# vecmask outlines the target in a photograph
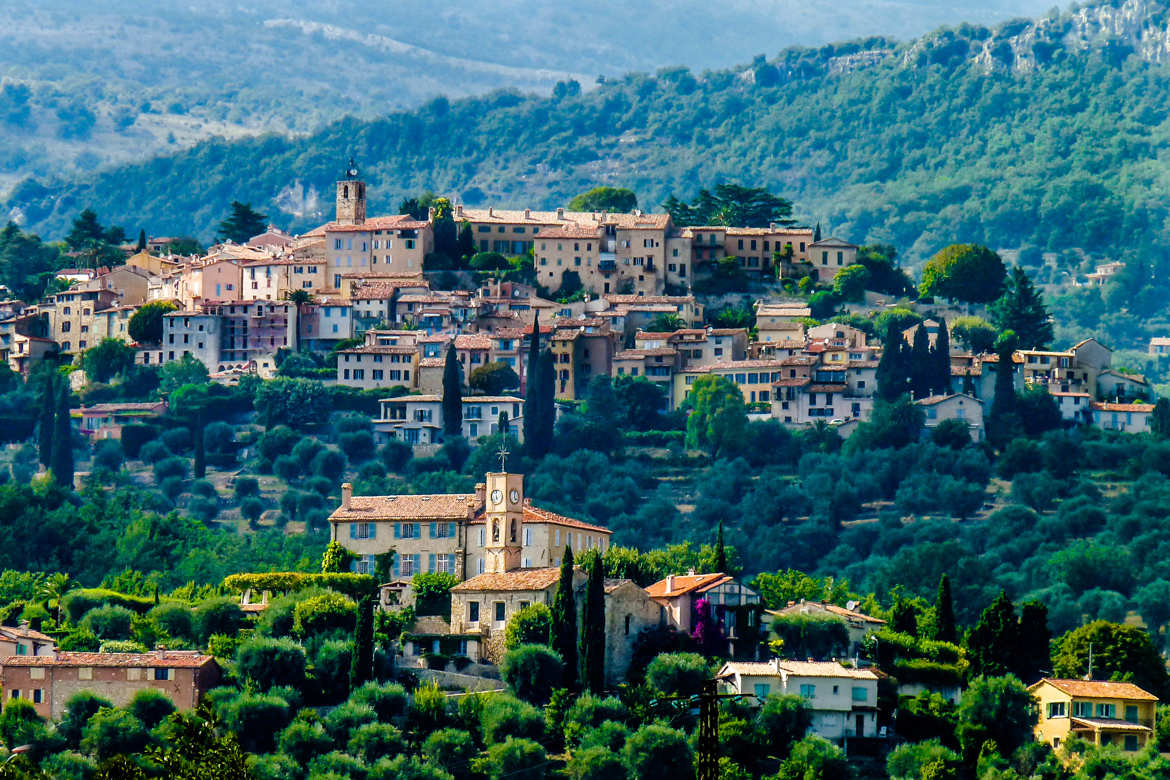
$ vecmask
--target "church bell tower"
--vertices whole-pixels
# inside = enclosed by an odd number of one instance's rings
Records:
[[[335,222],[340,225],[363,225],[366,219],[366,198],[365,183],[359,179],[359,171],[351,157],[343,179],[337,182],[336,211]]]
[[[486,523],[485,562],[485,572],[500,573],[522,568],[523,513],[523,475],[502,472],[486,474],[486,495],[485,518]]]

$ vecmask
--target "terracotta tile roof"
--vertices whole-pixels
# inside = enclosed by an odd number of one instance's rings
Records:
[[[442,358],[422,358],[418,364],[420,368],[425,368],[444,367],[446,361]]]
[[[591,239],[595,240],[599,239],[601,231],[601,226],[591,227],[573,224],[544,231],[538,234],[539,239]]]
[[[339,354],[413,354],[417,353],[417,347],[410,345],[365,345],[363,346],[339,351]]]
[[[23,638],[37,641],[50,642],[56,642],[52,637],[30,628],[5,626],[0,626],[0,636],[7,636],[15,638]]]
[[[334,222],[328,223],[305,235],[316,235],[319,230],[321,234],[328,232],[370,232],[378,230],[421,229],[429,227],[429,222],[425,220],[416,220],[410,215],[387,216],[368,218],[360,225],[339,225]]]
[[[557,211],[490,209],[474,209],[463,207],[461,211],[457,210],[453,217],[457,222],[462,221],[507,224],[530,224],[535,226],[572,225],[584,226],[597,225],[611,225],[624,229],[665,229],[671,220],[668,214],[642,214],[606,213],[603,220],[601,212],[577,212],[562,210],[559,215]]]
[[[678,354],[675,349],[667,347],[661,347],[659,348],[644,348],[623,350],[617,353],[613,356],[613,360],[634,360],[647,357],[660,356],[674,356]]]
[[[708,370],[731,370],[746,369],[748,370],[766,368],[770,369],[777,368],[790,364],[785,361],[764,359],[747,359],[749,360],[731,361],[717,363],[710,366]]]
[[[1122,412],[1143,413],[1148,413],[1152,412],[1154,408],[1154,404],[1134,403],[1093,402],[1091,405],[1094,411]]]
[[[488,573],[477,575],[452,588],[452,592],[536,591],[545,590],[558,582],[560,574],[559,566],[553,568],[523,569],[499,573]]]
[[[850,668],[833,661],[819,662],[780,660],[777,666],[782,670],[794,676],[812,677],[827,677],[866,680],[877,680],[879,676],[875,670],[866,668]]]
[[[795,387],[802,386],[806,384],[811,384],[811,379],[808,377],[797,377],[793,378],[783,378],[772,383],[772,387]]]
[[[936,395],[914,401],[917,404],[925,406],[932,406],[957,397],[962,397],[975,403],[982,406],[982,401],[966,394],[960,393],[946,395]]]
[[[732,580],[731,576],[721,573],[677,575],[658,581],[644,589],[652,598],[671,598],[694,591],[703,592],[715,586]],[[666,589],[668,581],[670,582],[670,590]]]
[[[425,495],[352,496],[348,507],[338,507],[330,516],[330,521],[337,522],[378,520],[451,519],[465,519],[470,517],[477,500],[475,494],[432,494]]]
[[[839,384],[820,384],[810,385],[808,389],[809,392],[818,393],[839,393],[843,392],[847,389],[847,385],[843,383]]]
[[[61,652],[51,656],[11,656],[4,658],[1,665],[5,667],[61,666],[66,667],[152,667],[197,668],[214,662],[214,657],[193,651],[181,651],[167,650],[142,654],[122,653],[101,653]]]
[[[522,519],[524,523],[549,524],[607,535],[611,535],[612,531],[605,527],[591,524],[552,512],[552,511],[534,506],[530,503],[530,499],[525,499]],[[480,510],[472,521],[473,525],[485,523],[485,514]]]
[[[462,334],[456,336],[454,341],[457,350],[468,349],[474,349],[487,350],[492,348],[492,340],[490,336],[482,334]]]
[[[802,602],[800,603],[790,603],[780,610],[765,610],[772,615],[784,615],[801,614],[810,608],[827,612],[844,618],[853,619],[877,625],[885,625],[887,621],[874,617],[830,603],[820,602]]]
[[[1089,393],[1085,392],[1066,392],[1049,390],[1049,395],[1057,397],[1091,397]]]
[[[692,296],[653,296],[630,294],[606,294],[601,297],[612,304],[629,304],[648,303],[663,304],[667,303],[672,304],[694,304],[696,299]]]
[[[1132,683],[1126,682],[1102,681],[1092,681],[1056,678],[1044,678],[1028,688],[1033,689],[1044,684],[1048,684],[1060,691],[1074,697],[1099,698],[1115,698],[1157,701],[1157,697]]]

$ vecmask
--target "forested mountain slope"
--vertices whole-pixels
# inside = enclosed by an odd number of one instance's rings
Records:
[[[715,5],[695,0],[626,2],[587,0],[572,3],[469,0],[439,6],[419,0],[338,0],[308,4],[277,0],[255,0],[251,3],[107,0],[81,4],[64,0],[10,0],[0,38],[0,192],[31,172],[74,173],[172,152],[214,135],[233,137],[270,130],[305,132],[346,114],[372,118],[388,111],[413,107],[438,94],[456,97],[507,87],[546,92],[557,80],[574,76],[588,87],[596,77],[682,62],[698,68],[719,67],[798,43],[812,45],[853,36],[879,34],[908,39],[941,24],[968,20],[988,23],[1045,8],[1043,0],[985,0],[975,5],[923,0],[837,0],[830,9],[814,0],[733,0]]]
[[[700,75],[681,68],[625,76],[588,92],[544,98],[505,92],[460,100],[436,99],[417,111],[394,113],[373,122],[347,118],[303,139],[280,136],[203,143],[186,152],[107,172],[57,188],[25,182],[8,204],[46,235],[56,235],[87,204],[111,221],[160,233],[195,232],[207,237],[231,198],[253,202],[278,222],[302,229],[332,213],[332,184],[350,153],[358,159],[370,184],[373,212],[392,210],[400,196],[429,187],[471,204],[553,206],[596,182],[634,187],[644,207],[656,207],[671,191],[684,196],[723,178],[768,187],[797,201],[798,216],[856,240],[892,240],[910,258],[920,258],[955,240],[999,246],[1080,247],[1105,255],[1156,257],[1167,238],[1166,169],[1158,160],[1168,151],[1168,6],[1152,0],[1126,0],[990,29],[966,25],[933,33],[903,46],[876,39],[817,49],[788,49],[772,61]]]

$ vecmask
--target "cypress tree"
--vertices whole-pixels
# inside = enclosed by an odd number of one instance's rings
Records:
[[[822,233],[821,224],[818,220],[814,233],[814,243],[822,240]]]
[[[373,598],[370,594],[362,597],[358,603],[354,634],[354,649],[352,654],[349,683],[352,691],[372,678],[374,647],[373,606]]]
[[[949,336],[946,321],[938,317],[939,329],[933,352],[934,376],[934,383],[933,392],[940,395],[948,395],[952,392]]]
[[[195,418],[192,427],[191,432],[193,447],[193,474],[196,479],[203,479],[206,473],[205,450],[205,441],[202,409],[198,409],[195,414]]]
[[[563,687],[573,690],[577,687],[578,665],[577,648],[576,611],[573,584],[573,555],[570,547],[566,545],[560,571],[560,577],[552,606],[552,620],[550,630],[550,646],[561,656],[564,666]]]
[[[497,428],[498,433],[505,437],[510,434],[510,424],[508,412],[502,412],[499,414]]]
[[[718,524],[715,554],[715,570],[719,573],[726,573],[728,565],[724,541],[724,529],[723,522],[721,519]]]
[[[553,445],[556,413],[555,395],[556,373],[554,357],[550,350],[546,349],[541,353],[539,390],[540,396],[539,409],[540,419],[538,429],[540,440],[539,454],[543,456],[551,450]]]
[[[957,634],[951,589],[948,575],[944,573],[940,578],[936,603],[936,640],[954,643],[957,639]]]
[[[994,397],[990,416],[1001,420],[1015,411],[1014,366],[1012,359],[1016,345],[1016,340],[1014,332],[1006,331],[997,339],[996,348],[998,358],[994,388]]]
[[[907,391],[907,374],[905,373],[903,355],[904,343],[894,323],[889,323],[883,342],[882,354],[876,369],[877,389],[878,398],[888,401],[894,401]]]
[[[448,347],[443,376],[442,410],[443,414],[443,432],[445,436],[459,436],[462,432],[462,381],[460,365],[453,341]]]
[[[590,569],[583,608],[580,648],[582,681],[585,688],[594,693],[600,693],[605,687],[605,651],[606,637],[605,632],[604,569],[600,555],[593,557],[593,563]]]
[[[933,375],[933,362],[931,358],[929,343],[929,336],[925,323],[919,323],[914,335],[909,367],[909,372],[912,395],[914,399],[920,399],[928,397],[931,391]]]
[[[541,397],[538,391],[540,368],[540,339],[539,312],[534,316],[533,331],[529,346],[526,371],[523,430],[525,441],[525,446],[530,455],[539,456],[535,449],[539,446],[538,436],[536,431],[539,426],[541,417],[539,406]]]
[[[1164,397],[1158,399],[1150,416],[1151,431],[1157,438],[1162,439],[1170,437],[1170,400]]]
[[[138,252],[144,252],[147,248],[147,244],[146,235],[144,229],[140,229],[140,233],[138,239],[136,250]]]
[[[70,391],[67,383],[63,383],[55,416],[53,430],[51,460],[50,468],[58,484],[69,489],[73,488],[74,468],[72,442],[72,431],[69,410]]]
[[[54,377],[53,373],[47,373],[42,384],[42,397],[38,428],[38,439],[39,459],[43,467],[49,468],[51,464],[52,446],[53,442],[55,413],[57,401]]]

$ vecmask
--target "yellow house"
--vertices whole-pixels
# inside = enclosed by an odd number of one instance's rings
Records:
[[[1094,744],[1111,745],[1130,753],[1142,750],[1153,734],[1157,697],[1131,683],[1044,678],[1028,688],[1038,703],[1039,713],[1035,733],[1036,739],[1057,748],[1073,734]]]

